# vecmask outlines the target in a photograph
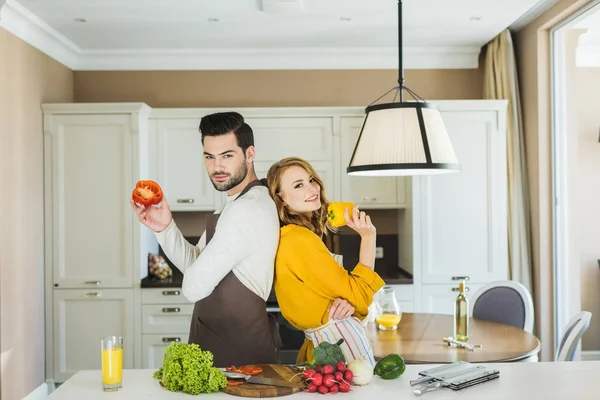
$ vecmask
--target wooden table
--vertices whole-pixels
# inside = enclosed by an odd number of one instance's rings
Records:
[[[380,358],[392,353],[400,354],[407,363],[415,364],[424,363],[448,363],[458,361],[466,361],[475,363],[486,362],[502,362],[523,360],[538,354],[540,347],[539,341],[534,335],[512,326],[474,318],[470,318],[470,343],[481,344],[483,348],[476,348],[473,352],[466,349],[449,347],[441,339],[453,335],[453,319],[452,315],[411,313],[404,313],[396,331],[381,331],[376,328],[376,324],[371,323],[367,324],[367,333],[372,343],[375,357]]]

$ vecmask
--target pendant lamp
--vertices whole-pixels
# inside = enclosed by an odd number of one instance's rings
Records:
[[[427,102],[404,85],[403,55],[402,48],[402,0],[398,0],[399,75],[397,87],[393,88],[365,108],[366,114],[347,171],[350,176],[387,176],[428,175],[458,172],[460,167],[441,115],[434,104]],[[393,91],[396,91],[393,101],[398,97],[400,102],[373,104]],[[405,103],[403,95],[405,91],[414,99]]]

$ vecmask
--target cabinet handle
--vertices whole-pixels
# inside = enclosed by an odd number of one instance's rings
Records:
[[[84,284],[89,285],[94,285],[99,286],[101,283],[101,281],[85,281]]]
[[[452,279],[454,281],[464,280],[468,281],[470,279],[469,276],[453,276]]]
[[[364,202],[373,202],[377,201],[377,198],[375,197],[361,197],[361,200]]]
[[[163,337],[162,340],[162,342],[166,343],[175,342],[179,342],[182,340],[178,337]]]
[[[451,288],[451,291],[456,292],[460,291],[459,290],[459,288],[458,288],[454,287],[456,288]],[[469,287],[465,287],[465,292],[468,292],[469,291]]]
[[[180,295],[180,291],[176,290],[168,290],[170,291],[164,290],[166,291],[162,291],[162,295],[167,296],[171,296],[176,295],[174,296]]]
[[[177,199],[177,203],[190,203],[188,204],[194,203],[194,199],[193,198],[190,198],[186,199]]]
[[[84,294],[84,297],[93,297],[95,298],[102,297],[102,292],[88,292]]]
[[[162,311],[164,313],[176,313],[180,312],[180,308],[163,308]]]

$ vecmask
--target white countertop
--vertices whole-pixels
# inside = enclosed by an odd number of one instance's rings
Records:
[[[600,361],[582,361],[578,362],[499,363],[486,365],[500,371],[500,378],[456,392],[449,389],[442,389],[419,396],[413,394],[409,381],[417,378],[418,372],[433,366],[429,365],[408,365],[405,374],[394,380],[384,380],[376,376],[369,385],[363,387],[353,386],[351,392],[335,394],[341,399],[352,400],[381,399],[387,400],[396,399],[454,399],[458,400],[507,399],[524,399],[528,400],[543,399],[575,399],[579,400],[592,399],[600,399]],[[159,385],[158,381],[152,378],[153,370],[124,370],[123,389],[117,392],[103,392],[101,388],[101,374],[99,370],[79,371],[50,395],[49,399],[83,400],[106,399],[110,400],[135,399],[190,399],[196,396],[170,392]],[[208,395],[204,394],[199,396],[210,400],[217,399],[235,398],[227,394],[220,392]],[[304,398],[320,398],[318,393],[299,393],[284,397],[297,399]]]

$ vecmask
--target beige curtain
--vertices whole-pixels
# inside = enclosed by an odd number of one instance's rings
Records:
[[[509,279],[522,283],[532,293],[531,233],[530,224],[529,192],[527,179],[525,155],[523,126],[515,56],[510,32],[507,28],[485,46],[484,85],[484,99],[503,99],[508,100],[507,136],[508,225],[509,263]]]

